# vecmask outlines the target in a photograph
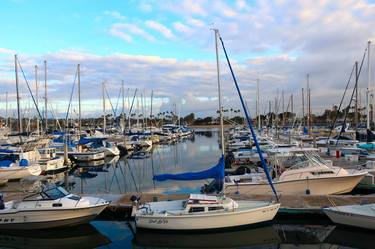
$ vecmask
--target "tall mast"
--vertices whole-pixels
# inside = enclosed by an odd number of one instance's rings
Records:
[[[37,110],[39,108],[38,105],[39,100],[38,79],[38,67],[39,66],[35,65],[35,90],[36,102],[36,106]],[[40,134],[39,132],[40,128],[39,125],[40,121],[39,119],[39,115],[37,115],[36,120],[36,127],[38,136]]]
[[[357,132],[359,118],[358,117],[358,77],[359,79],[358,70],[358,63],[356,60],[355,65],[355,70],[356,74],[355,81],[355,99],[356,97],[355,102],[355,129]]]
[[[293,118],[294,120],[293,115],[294,117],[294,107],[293,98],[293,94],[291,94],[291,112],[292,122],[293,124]]]
[[[309,78],[309,74],[307,74],[307,85],[306,89],[307,99],[307,119],[308,133],[310,136],[310,129],[311,115],[310,110],[311,112],[310,105],[310,95]]]
[[[305,109],[304,104],[304,88],[302,88],[302,124],[304,127],[305,123],[305,112],[303,111],[305,111],[304,107]]]
[[[256,110],[258,118],[258,130],[260,133],[261,125],[261,118],[259,108],[260,110],[260,102],[259,87],[260,87],[259,84],[259,79],[257,79],[257,102],[256,109],[258,110]]]
[[[221,90],[220,79],[220,69],[219,60],[218,47],[219,31],[216,29],[214,29],[215,35],[215,43],[216,59],[217,73],[218,93],[219,106],[220,126],[220,131],[221,143],[222,155],[224,155],[225,151],[224,131],[223,124],[222,104]]]
[[[45,59],[44,63],[45,83],[45,131],[47,134],[48,126],[48,116],[47,99],[48,90],[47,87],[47,62]]]
[[[125,128],[125,120],[124,111],[125,105],[124,90],[124,80],[122,80],[122,89],[121,87],[122,91],[122,110],[121,127],[122,133],[124,132]]]
[[[152,135],[152,124],[151,120],[153,120],[153,90],[151,90],[151,99],[150,114],[150,132]]]
[[[78,122],[79,130],[79,136],[81,136],[81,124],[82,126],[81,121],[81,96],[80,79],[80,64],[78,64],[77,67],[77,77],[78,93],[79,109],[79,118]]]
[[[18,70],[18,58],[16,53],[15,58],[15,69],[16,87],[17,105],[18,124],[18,129],[19,133],[22,133],[22,123],[20,109],[20,104],[19,87]]]
[[[106,107],[105,92],[105,82],[102,83],[103,99],[103,132],[105,135],[106,129]]]
[[[5,93],[6,103],[6,109],[5,118],[6,126],[9,127],[8,118],[8,92]]]
[[[284,94],[284,90],[282,90],[282,109],[283,115],[282,116],[283,120],[282,121],[284,127],[285,125],[285,109]]]
[[[366,100],[367,104],[366,108],[367,112],[367,130],[369,131],[371,127],[370,126],[370,98],[371,76],[370,59],[370,49],[371,41],[368,41],[368,75],[368,85],[366,95]]]

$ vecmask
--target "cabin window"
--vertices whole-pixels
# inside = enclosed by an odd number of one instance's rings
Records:
[[[208,207],[208,211],[212,211],[223,210],[224,209],[223,206],[215,206],[213,207]]]
[[[189,213],[202,212],[204,212],[204,207],[192,207],[189,209]]]

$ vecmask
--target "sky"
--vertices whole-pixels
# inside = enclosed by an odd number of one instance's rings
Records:
[[[151,91],[153,91],[153,113],[176,109],[182,116],[194,111],[198,116],[215,115],[218,108],[214,34],[212,28],[218,28],[225,43],[239,83],[251,113],[255,116],[256,88],[256,78],[260,83],[260,113],[268,112],[268,102],[281,98],[283,91],[287,108],[289,95],[293,94],[296,113],[301,112],[301,88],[306,86],[306,75],[309,74],[313,112],[318,113],[339,103],[354,62],[361,60],[369,40],[375,41],[375,5],[373,1],[356,0],[326,1],[290,1],[286,0],[266,1],[225,0],[137,1],[66,0],[61,1],[33,0],[0,0],[0,7],[0,103],[1,115],[5,114],[5,96],[8,91],[8,114],[13,116],[16,105],[14,62],[16,53],[25,75],[19,72],[21,105],[24,115],[31,115],[35,113],[27,87],[26,79],[35,95],[35,79],[34,66],[38,65],[39,93],[39,102],[44,104],[44,70],[43,61],[47,60],[48,97],[49,107],[57,116],[65,116],[73,86],[77,64],[81,66],[81,95],[83,116],[96,116],[102,113],[102,85],[105,81],[106,110],[109,114],[113,108],[118,115],[121,111],[120,88],[124,80],[125,112],[129,111],[135,89],[138,89],[133,110],[151,113]],[[224,57],[220,47],[220,67],[224,107],[239,108],[239,100]],[[367,59],[360,77],[360,101],[364,102],[368,78]],[[77,90],[76,85],[73,92],[73,117],[77,112]],[[370,61],[374,68],[375,49],[372,43]],[[375,80],[375,70],[371,70],[371,77]]]

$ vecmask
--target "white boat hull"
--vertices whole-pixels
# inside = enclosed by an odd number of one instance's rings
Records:
[[[4,167],[0,167],[0,181],[3,180],[16,180],[31,176],[36,176],[40,175],[42,171],[40,166],[38,165],[32,165],[30,166],[16,166]]]
[[[372,206],[374,206],[367,215],[353,212],[349,212],[346,210],[342,210],[341,207],[326,208],[322,210],[325,212],[325,213],[334,223],[343,225],[352,226],[368,229],[372,229],[375,230],[375,205]]]
[[[366,173],[355,174],[347,176],[329,177],[325,178],[305,179],[285,181],[274,182],[273,184],[278,194],[306,194],[306,190],[309,190],[311,195],[318,195],[341,194],[351,192],[356,185],[360,182]],[[267,194],[273,194],[272,190],[269,184],[265,181],[261,183],[225,183],[225,192],[228,194],[234,194],[238,193],[245,194],[252,194],[256,195]]]
[[[65,165],[64,164],[64,158],[60,157],[56,157],[58,158],[55,158],[47,160],[40,160],[39,163],[43,172],[52,172],[62,170],[68,167]]]
[[[69,155],[72,155],[75,160],[80,161],[89,161],[100,160],[105,158],[105,153],[103,152],[83,152],[81,153],[69,153]]]
[[[120,155],[120,150],[115,146],[114,146],[110,148],[103,148],[104,152],[104,155],[107,156],[116,156]]]
[[[254,224],[272,220],[276,214],[281,204],[273,204],[266,206],[244,210],[240,210],[224,212],[220,212],[216,214],[188,215],[157,215],[140,215],[135,217],[137,228],[165,230],[194,230],[217,229],[230,228]],[[240,206],[243,202],[237,201]]]
[[[64,226],[70,226],[85,223],[93,219],[101,212],[106,208],[108,204],[104,204],[91,207],[80,208],[72,209],[65,209],[56,208],[56,210],[51,209],[49,210],[36,210],[22,211],[14,213],[2,214],[0,211],[0,229],[41,229],[57,227]]]

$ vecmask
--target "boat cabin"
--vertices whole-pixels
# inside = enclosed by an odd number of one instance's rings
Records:
[[[234,202],[230,199],[227,199],[224,197],[211,196],[199,194],[190,194],[188,200],[183,202],[183,206],[185,210],[185,212],[190,214],[199,213],[203,213],[217,211],[226,211],[231,210],[238,207],[238,204]]]

